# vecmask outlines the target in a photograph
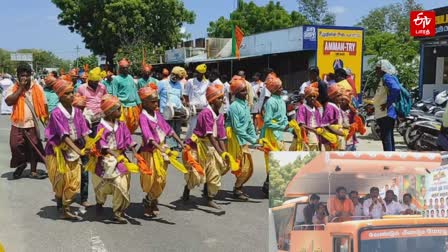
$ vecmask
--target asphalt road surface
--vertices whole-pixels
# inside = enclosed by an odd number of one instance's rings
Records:
[[[268,242],[268,201],[259,190],[266,177],[263,155],[259,150],[252,152],[256,170],[244,189],[252,199],[248,202],[239,202],[232,198],[233,185],[235,180],[233,175],[229,173],[223,178],[222,187],[217,197],[217,201],[227,213],[220,215],[214,209],[207,207],[206,201],[202,197],[202,188],[193,190],[191,194],[190,204],[186,204],[180,199],[184,185],[183,175],[174,168],[169,167],[167,187],[159,200],[161,214],[153,220],[142,219],[143,212],[142,199],[145,195],[141,190],[138,174],[131,177],[131,204],[126,212],[129,223],[124,225],[110,223],[107,218],[96,218],[95,208],[89,208],[85,214],[78,204],[74,203],[72,207],[85,219],[80,222],[71,222],[59,219],[53,194],[49,180],[35,180],[26,178],[29,168],[24,173],[24,177],[18,180],[11,180],[13,169],[9,168],[10,153],[9,146],[9,133],[10,129],[9,116],[0,116],[0,175],[0,242],[7,252],[37,251],[103,251],[195,251],[267,251]],[[110,195],[105,206],[105,215],[112,215]],[[89,188],[89,203],[95,203],[91,182]],[[45,169],[44,165],[39,165],[38,169]],[[135,136],[136,141],[140,141],[139,136]]]

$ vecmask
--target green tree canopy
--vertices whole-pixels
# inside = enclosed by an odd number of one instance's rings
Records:
[[[69,69],[71,61],[67,60],[64,60],[58,57],[52,52],[38,49],[21,49],[16,52],[23,53],[33,53],[33,60],[32,64],[35,71],[39,73],[45,68],[58,68]],[[18,62],[11,61],[10,56],[11,52],[0,48],[0,65],[1,63],[0,71],[6,72],[11,74],[15,74],[16,68]]]
[[[269,194],[270,208],[275,207],[281,205],[284,201],[284,194],[287,187],[289,183],[301,168],[306,164],[310,162],[313,158],[317,156],[318,152],[309,152],[308,155],[302,158],[300,156],[297,152],[298,157],[295,161],[284,166],[280,166],[279,161],[275,159],[271,154],[269,162],[270,167],[269,176]]]
[[[210,37],[225,38],[230,38],[232,35],[232,30],[234,25],[238,25],[243,31],[247,35],[259,33],[273,30],[297,26],[309,23],[303,15],[295,11],[289,13],[281,6],[280,2],[270,1],[266,6],[259,6],[251,1],[247,3],[242,0],[239,0],[237,9],[230,14],[230,19],[221,16],[218,20],[210,23],[207,29],[208,35]]]
[[[96,56],[95,55],[91,55],[86,57],[82,56],[78,58],[73,62],[73,66],[76,67],[80,68],[80,69],[87,64],[88,64],[90,70],[98,66],[98,60]]]
[[[160,46],[166,48],[174,46],[180,41],[184,35],[179,31],[184,23],[193,23],[195,19],[195,14],[185,8],[183,2],[179,0],[118,0],[114,1],[92,0],[51,0],[61,11],[58,17],[61,25],[66,25],[71,32],[76,32],[82,36],[87,48],[97,55],[106,55],[108,63],[111,63],[116,52],[121,48],[143,41],[153,46]]]
[[[330,13],[329,12],[327,6],[327,0],[297,0],[299,6],[299,10],[306,18],[311,24],[318,25],[335,25],[335,15]]]
[[[400,3],[391,4],[372,10],[366,17],[365,15],[357,25],[365,28],[365,55],[376,55],[369,63],[371,64],[381,59],[388,59],[397,69],[400,82],[409,88],[413,87],[418,84],[419,70],[419,42],[414,40],[410,35],[409,28],[409,17],[410,11],[423,9],[423,5],[417,4],[415,0],[404,0]],[[366,78],[366,85],[371,88],[375,89],[379,83],[373,69],[365,74]]]

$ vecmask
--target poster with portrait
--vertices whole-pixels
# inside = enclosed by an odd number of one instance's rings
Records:
[[[448,205],[447,207],[448,199],[448,166],[444,166],[432,171],[431,174],[426,175],[424,180],[425,184],[424,190],[425,192],[425,196],[423,200],[425,208],[425,216],[430,217],[447,217]]]

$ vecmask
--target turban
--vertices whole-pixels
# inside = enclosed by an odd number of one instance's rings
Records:
[[[76,94],[74,97],[74,99],[72,105],[79,108],[83,108],[86,107],[86,97],[84,96],[79,95],[81,94]]]
[[[306,87],[304,92],[305,94],[304,93],[305,98],[311,96],[319,97],[317,96],[319,96],[319,92],[318,88],[316,88],[312,86],[307,86],[309,87]]]
[[[329,98],[333,100],[339,96],[343,94],[342,93],[340,87],[337,85],[333,85],[328,88],[328,94]]]
[[[78,77],[78,71],[75,67],[73,70],[72,68],[69,72],[69,75],[72,77]]]
[[[211,103],[217,99],[223,96],[224,94],[222,88],[217,85],[211,85],[213,86],[209,86],[206,91],[206,98],[209,103]]]
[[[108,94],[107,94],[102,97],[100,108],[104,112],[106,116],[107,115],[114,111],[115,109],[120,107],[121,105],[121,104],[118,98],[112,95]]]
[[[203,74],[205,74],[207,70],[207,66],[205,64],[201,64],[197,66],[196,69],[197,72]]]
[[[232,78],[232,81],[230,87],[231,94],[234,95],[240,92],[246,88],[246,84],[244,80],[240,77],[239,79],[237,78]]]
[[[141,100],[143,100],[151,96],[151,98],[153,98],[158,99],[157,92],[157,86],[153,83],[151,82],[146,86],[138,90],[138,94]]]
[[[269,78],[277,78],[278,77],[276,73],[272,72],[273,73],[269,73],[266,77],[265,83],[266,82],[267,82]]]
[[[381,60],[380,60],[376,63],[376,67],[380,68],[383,72],[393,75],[396,75],[397,73],[396,69],[388,60],[384,59]]]
[[[129,67],[130,63],[128,59],[124,58],[120,60],[119,63],[119,67],[125,67],[123,68]]]
[[[70,82],[72,82],[72,77],[71,77],[68,75],[64,75],[60,76],[60,79]]]
[[[172,74],[179,76],[182,78],[187,77],[187,74],[185,69],[181,67],[177,66],[172,69]]]
[[[142,68],[142,72],[146,73],[150,73],[152,70],[152,65],[148,64],[143,64]]]
[[[89,72],[88,79],[90,81],[99,81],[105,77],[106,75],[107,74],[98,67],[97,67],[93,69]]]
[[[275,77],[271,76],[273,77],[268,77],[266,81],[266,88],[272,93],[274,93],[282,87],[282,82],[279,78]]]
[[[54,76],[50,75],[48,75],[45,79],[44,81],[46,86],[50,87],[55,84],[55,83],[57,80]]]
[[[63,96],[66,92],[73,91],[74,89],[74,88],[71,82],[70,82],[60,79],[53,85],[53,89],[58,96],[59,97]]]

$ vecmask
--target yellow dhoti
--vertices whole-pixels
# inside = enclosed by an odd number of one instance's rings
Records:
[[[130,203],[129,186],[130,188],[130,175],[128,174],[118,176],[114,178],[109,179],[101,178],[95,174],[92,176],[92,180],[96,196],[96,200],[98,204],[104,204],[107,198],[107,195],[112,195],[113,197],[112,204],[113,208],[113,212],[117,215],[121,215],[128,207]]]
[[[50,181],[52,185],[56,197],[62,199],[62,203],[65,207],[72,203],[75,196],[80,193],[81,175],[81,163],[80,159],[72,162],[68,161],[65,161],[66,171],[65,173],[60,173],[58,170],[58,165],[55,155],[47,155],[46,158],[48,172]]]
[[[200,184],[207,183],[207,187],[208,195],[211,198],[215,197],[219,190],[221,186],[221,174],[224,174],[228,169],[224,164],[223,160],[211,144],[207,140],[198,138],[197,145],[198,150],[191,149],[191,153],[193,157],[202,167],[204,169],[205,177],[198,173],[199,172],[195,169],[184,159],[184,164],[188,171],[188,173],[184,175],[187,185],[190,190],[200,185]]]
[[[135,131],[139,126],[139,122],[140,110],[139,106],[135,106],[133,107],[122,107],[121,110],[122,114],[120,120],[125,122],[127,126],[131,133],[131,134],[135,132]]]
[[[148,175],[141,173],[140,177],[140,181],[143,192],[147,193],[148,198],[152,200],[158,199],[162,193],[166,184],[167,174],[166,176],[166,171],[168,167],[168,163],[162,160],[163,164],[157,164],[162,167],[158,167],[156,170],[156,161],[154,157],[152,152],[141,152],[142,157],[144,158],[149,168],[154,172],[150,175]],[[165,173],[161,174],[157,169],[164,169]]]
[[[239,161],[240,159],[240,171],[239,176],[236,176],[235,188],[241,188],[251,177],[253,173],[253,161],[249,149],[247,145],[246,145],[242,147],[240,156]]]

